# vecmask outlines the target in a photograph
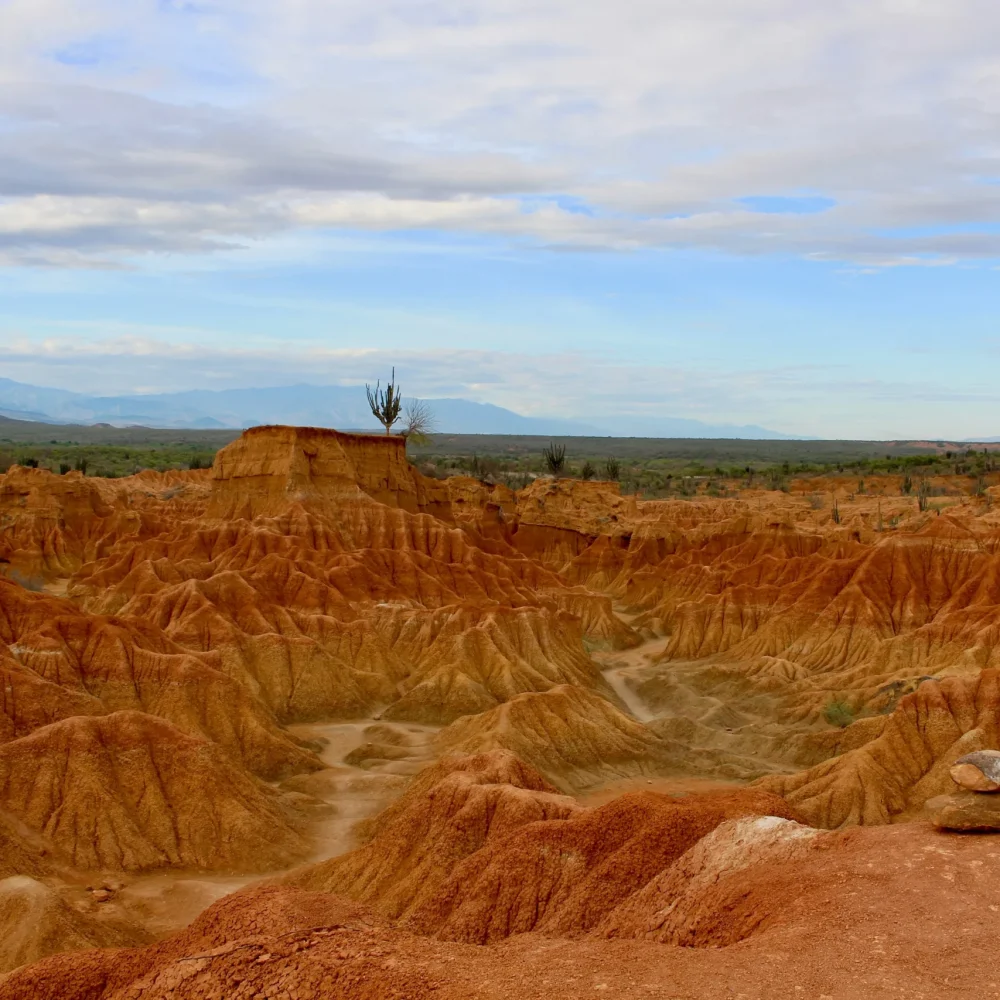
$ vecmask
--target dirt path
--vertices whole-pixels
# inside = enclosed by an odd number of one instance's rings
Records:
[[[357,845],[353,831],[360,821],[380,811],[404,790],[409,776],[429,761],[429,744],[437,728],[412,724],[386,724],[373,718],[348,722],[316,723],[289,726],[289,731],[297,738],[324,744],[319,755],[328,768],[311,775],[297,777],[287,784],[329,805],[329,811],[313,823],[307,832],[314,846],[308,861],[314,862],[352,850]],[[168,871],[118,879],[127,884],[117,893],[113,905],[127,922],[158,938],[186,926],[213,902],[264,877],[259,874],[214,875],[197,872]],[[365,763],[365,767],[351,766],[343,761],[347,755],[370,740],[365,730],[377,725],[397,732],[408,754],[404,759]]]
[[[603,676],[630,712],[638,721],[647,722],[654,718],[656,714],[634,688],[639,683],[639,673],[650,666],[657,656],[663,652],[669,640],[665,636],[644,643],[640,646],[628,650],[593,654],[593,659],[601,665]]]

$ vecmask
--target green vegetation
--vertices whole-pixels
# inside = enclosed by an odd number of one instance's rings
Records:
[[[36,446],[13,445],[9,442],[0,441],[0,473],[14,464],[30,467],[40,467],[61,475],[76,469],[84,474],[108,478],[127,476],[146,469],[158,470],[211,468],[216,449],[196,445],[147,447],[103,445],[54,444]]]
[[[470,475],[520,488],[539,475],[591,476],[620,481],[623,491],[647,497],[735,496],[740,489],[787,489],[797,480],[842,475],[844,488],[863,487],[867,493],[914,495],[920,509],[929,510],[928,498],[948,495],[978,495],[988,504],[986,489],[1000,480],[995,450],[964,448],[943,443],[812,441],[772,441],[570,437],[557,441],[535,436],[430,434],[417,418],[415,432],[408,440],[409,459],[425,474],[439,478],[457,474]],[[15,462],[63,472],[66,465],[87,475],[124,476],[146,468],[161,470],[210,467],[216,451],[239,436],[239,430],[175,430],[132,427],[53,425],[0,418],[0,470]],[[937,476],[960,477],[945,487],[930,480]],[[890,486],[878,481],[884,476],[898,476]],[[841,514],[834,504],[834,521]],[[393,399],[399,390],[393,382]]]
[[[837,698],[832,700],[825,706],[823,714],[826,721],[831,725],[841,728],[845,728],[851,724],[855,719],[854,712],[846,701],[841,698]]]
[[[794,480],[843,475],[843,487],[868,494],[911,493],[916,482],[936,476],[968,476],[968,485],[926,486],[927,495],[972,495],[992,484],[986,475],[995,469],[996,451],[966,449],[963,454],[939,444],[903,442],[771,441],[568,437],[556,443],[536,436],[435,434],[428,442],[410,447],[411,460],[426,474],[441,478],[457,474],[475,475],[513,486],[541,475],[581,476],[588,465],[606,478],[620,481],[624,492],[650,497],[734,496],[739,488],[788,490]],[[877,479],[884,476],[899,476],[889,490]],[[562,459],[555,471],[549,463],[549,456]]]
[[[543,449],[542,455],[548,472],[557,476],[562,472],[565,464],[566,448],[564,444],[557,445],[551,442],[547,447]]]
[[[918,509],[922,512],[927,510],[927,503],[930,492],[930,486],[926,479],[922,479],[918,488]]]
[[[218,448],[239,436],[239,431],[194,431],[41,424],[0,418],[0,472],[14,464],[45,469],[63,475],[74,469],[86,475],[113,477],[130,475],[145,469],[165,470],[210,467]]]
[[[368,402],[373,415],[385,427],[385,434],[389,434],[392,426],[399,418],[402,401],[401,387],[395,384],[394,367],[392,368],[392,376],[385,390],[381,390],[379,381],[374,392],[366,383],[366,390]]]

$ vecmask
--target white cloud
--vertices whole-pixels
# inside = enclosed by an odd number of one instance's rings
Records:
[[[1000,224],[999,70],[994,56],[1000,9],[992,0],[837,0],[815,5],[793,0],[501,0],[290,0],[278,5],[260,0],[121,4],[110,0],[8,0],[0,12],[0,262],[121,264],[138,254],[207,252],[304,228],[438,229],[565,246],[707,248],[735,254],[789,254],[875,266],[1000,257],[998,232],[961,230],[970,223]],[[742,196],[820,193],[837,204],[816,215],[766,215],[738,206]],[[591,214],[570,210],[544,193],[581,199]]]

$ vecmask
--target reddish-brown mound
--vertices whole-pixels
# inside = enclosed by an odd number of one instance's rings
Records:
[[[461,716],[485,712],[525,692],[548,690],[567,683],[602,690],[611,695],[597,668],[584,650],[578,617],[531,608],[496,608],[485,612],[465,607],[444,610],[433,615],[396,615],[397,629],[389,634],[393,650],[404,661],[414,664],[401,686],[405,695],[386,712],[386,717],[444,724]]]
[[[446,757],[414,782],[403,797],[373,826],[377,833],[366,845],[353,852],[292,873],[281,880],[285,884],[340,894],[369,903],[388,917],[399,918],[433,896],[458,863],[494,839],[537,821],[565,819],[580,808],[570,799],[560,795],[535,772],[509,753],[496,751],[466,758]]]
[[[562,685],[543,693],[519,695],[490,712],[460,719],[439,734],[436,745],[447,752],[476,753],[498,748],[509,750],[543,774],[555,785],[569,791],[578,791],[602,782],[628,776],[669,772],[686,761],[645,726],[625,714],[600,695],[579,687]]]
[[[47,959],[14,973],[0,985],[0,1000],[226,1000],[232,997],[282,997],[378,1000],[393,996],[416,1000],[577,1000],[580,996],[605,995],[631,1000],[650,997],[702,1000],[741,995],[751,1000],[788,1000],[826,996],[849,1000],[886,996],[945,998],[989,997],[998,990],[990,963],[975,960],[994,923],[995,888],[986,877],[996,845],[989,838],[945,837],[920,824],[827,834],[813,838],[805,855],[760,861],[704,890],[715,899],[720,941],[735,927],[754,932],[737,947],[672,947],[625,939],[551,939],[528,933],[485,948],[427,939],[371,924],[330,897],[275,889],[252,890],[215,904],[194,927],[175,938],[139,951],[90,951]],[[240,911],[234,920],[226,916],[230,906]]]
[[[0,880],[0,974],[58,952],[104,947],[108,948],[132,946],[147,943],[149,938],[120,920],[102,918],[98,913],[82,912],[65,901],[56,890],[29,876],[21,875]]]
[[[7,681],[0,695],[0,740],[26,734],[41,725],[67,717],[133,710],[161,716],[189,733],[211,739],[253,771],[269,779],[319,767],[318,760],[279,731],[257,699],[219,669],[218,656],[198,656],[184,650],[147,621],[84,614],[70,600],[31,592],[0,578],[0,643],[0,675]]]
[[[0,539],[0,568],[4,575],[13,574],[30,581],[69,576],[85,562],[105,555],[120,538],[136,540],[162,532],[179,514],[188,517],[202,516],[208,499],[208,471],[157,473],[148,471],[121,481],[86,477],[75,471],[61,477],[43,470],[14,466],[0,478],[0,521],[4,529]]]
[[[291,428],[256,428],[220,454],[213,472],[98,480],[15,469],[0,481],[0,574],[69,595],[63,599],[0,581],[0,798],[9,871],[49,877],[60,847],[79,865],[233,865],[245,870],[279,864],[300,846],[284,797],[259,782],[315,768],[318,759],[281,732],[281,723],[381,716],[394,722],[452,723],[435,747],[488,754],[431,768],[370,829],[365,848],[294,876],[353,896],[432,934],[478,942],[527,928],[578,936],[620,911],[621,928],[691,943],[736,941],[757,917],[715,926],[716,891],[787,857],[765,837],[734,860],[724,851],[728,817],[791,812],[760,788],[725,800],[637,795],[585,811],[504,750],[513,750],[567,789],[638,772],[748,777],[839,756],[799,775],[768,778],[814,823],[879,822],[911,815],[925,798],[947,787],[947,764],[962,752],[998,743],[994,668],[1000,668],[1000,512],[969,498],[944,513],[918,512],[914,498],[840,497],[839,524],[818,496],[750,491],[735,498],[650,502],[622,496],[614,484],[541,479],[518,494],[469,479],[430,481],[412,469],[399,438]],[[214,976],[210,966],[178,959],[149,990],[201,989],[183,968]],[[912,691],[896,712],[835,731],[825,721],[824,708],[887,712]],[[603,661],[634,712],[664,712],[646,726],[625,715],[594,662]],[[293,981],[256,979],[229,956],[219,964],[265,992]],[[960,675],[964,681],[919,686],[923,674]],[[713,828],[721,831],[683,856],[676,854]],[[27,761],[41,762],[41,778],[29,787]],[[628,610],[629,625],[612,610],[612,597]],[[632,654],[640,633],[656,646]],[[392,983],[370,971],[371,990]]]
[[[1000,745],[1000,671],[991,669],[969,678],[949,678],[940,682],[924,681],[915,692],[903,698],[878,735],[868,743],[798,774],[763,778],[758,784],[787,798],[813,825],[831,828],[850,823],[877,824],[919,810],[927,800],[956,788],[948,772],[955,761],[967,753]]]
[[[302,854],[305,847],[277,793],[240,770],[212,743],[186,735],[163,720],[131,711],[105,716],[72,718],[0,746],[0,807],[54,843],[72,864],[85,869],[139,870],[163,865],[248,871],[273,869]]]
[[[606,915],[594,933],[600,936],[642,939],[687,947],[726,946],[744,939],[777,915],[773,906],[769,909],[739,907],[730,890],[735,877],[750,869],[752,879],[764,864],[773,866],[805,855],[821,832],[775,816],[756,816],[724,821],[690,848],[659,875]]]
[[[279,512],[293,502],[323,503],[369,496],[384,504],[402,507],[413,512],[426,507],[448,514],[450,505],[447,487],[435,480],[425,478],[406,461],[406,443],[403,437],[345,433],[323,428],[280,426],[253,427],[219,453],[213,469],[214,486],[210,516],[230,519]]]
[[[204,911],[188,928],[173,937],[140,950],[105,950],[58,957],[38,964],[0,983],[0,997],[18,996],[64,1000],[134,996],[149,989],[155,995],[182,985],[192,974],[197,975],[209,964],[216,971],[216,962],[234,953],[251,952],[257,969],[268,961],[256,962],[262,955],[281,952],[283,939],[296,946],[288,952],[309,957],[310,947],[303,947],[303,940],[315,935],[313,946],[327,944],[337,929],[361,933],[374,931],[370,918],[359,904],[333,896],[286,888],[259,887],[228,896]],[[298,974],[293,988],[303,997],[308,997],[309,975]],[[241,976],[220,996],[243,995],[239,983],[247,977]],[[102,933],[92,920],[81,933]],[[213,962],[196,957],[207,955]]]
[[[599,808],[584,810],[562,822],[540,822],[484,844],[483,848],[454,867],[448,879],[415,910],[407,926],[449,940],[483,943],[536,929],[555,935],[576,935],[590,930],[626,898],[638,891],[720,823],[738,816],[774,815],[792,819],[794,812],[777,796],[749,789],[678,798],[651,793],[628,793]]]

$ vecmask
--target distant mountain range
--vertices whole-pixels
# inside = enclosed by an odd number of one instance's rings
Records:
[[[206,390],[144,395],[98,396],[25,384],[0,377],[0,415],[15,419],[54,423],[106,424],[198,429],[240,428],[271,423],[334,427],[341,429],[375,429],[379,426],[370,412],[363,387],[300,385],[273,388]],[[795,439],[791,436],[753,425],[712,424],[681,418],[643,418],[624,415],[590,422],[546,417],[527,417],[502,407],[454,398],[425,399],[434,417],[436,431],[444,433],[770,439]]]

